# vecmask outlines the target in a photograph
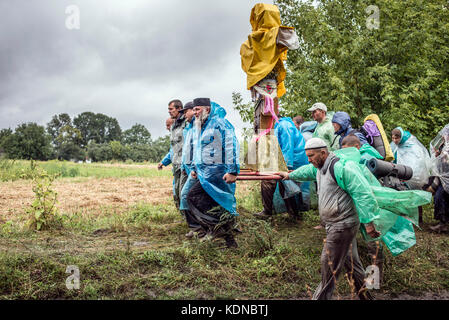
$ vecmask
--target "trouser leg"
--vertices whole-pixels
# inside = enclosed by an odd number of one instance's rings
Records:
[[[264,212],[271,215],[273,212],[273,198],[276,188],[277,184],[277,180],[265,180],[261,181],[261,187],[262,203],[264,208]]]
[[[181,169],[179,166],[174,166],[173,169],[173,180],[174,178],[173,185],[174,183],[173,190],[173,196],[174,202],[178,210],[179,210],[180,204],[180,187],[182,170]]]
[[[356,237],[354,237],[350,245],[350,247],[344,263],[346,271],[350,280],[350,281],[354,280],[353,284],[355,288],[355,292],[358,296],[360,300],[371,300],[373,299],[369,291],[363,289],[365,284],[365,270],[360,260],[359,254],[358,254]]]
[[[279,189],[280,193],[283,198],[288,214],[293,217],[299,217],[299,209],[297,205],[296,197],[284,198],[286,192],[284,184],[281,181],[279,184]]]
[[[180,182],[178,192],[180,200],[181,198],[182,191],[183,189],[185,184],[186,184],[188,177],[188,176],[185,170],[182,169],[181,171]]]
[[[235,217],[230,214],[214,200],[212,199],[202,187],[200,182],[198,180],[193,186],[189,192],[187,198],[189,209],[189,219],[191,218],[194,223],[199,225],[203,231],[207,232],[215,237],[225,237],[232,236],[232,232],[235,224]]]
[[[418,207],[419,215],[419,221],[418,221],[420,225],[423,223],[423,207],[421,206]]]
[[[339,275],[347,257],[350,246],[354,239],[358,230],[358,226],[340,230],[331,227],[328,232],[321,256],[321,282],[317,288],[313,296],[313,300],[330,300],[332,296]]]
[[[193,231],[196,232],[201,230],[201,227],[195,220],[192,216],[192,214],[189,209],[187,201],[187,197],[189,193],[189,192],[193,186],[198,180],[193,178],[189,176],[186,181],[183,187],[181,192],[180,209],[181,211],[184,215],[189,228]]]
[[[445,192],[445,191],[442,185],[439,185],[435,193],[434,200],[434,219],[440,221],[440,223],[445,224],[449,222],[449,194]]]

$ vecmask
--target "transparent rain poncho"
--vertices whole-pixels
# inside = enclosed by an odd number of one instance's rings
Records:
[[[430,149],[429,149],[431,156],[430,167],[432,176],[437,176],[440,180],[445,192],[449,194],[449,124],[447,124],[430,143]]]
[[[430,170],[430,158],[427,150],[419,141],[415,136],[412,135],[408,132],[399,127],[395,129],[401,130],[402,138],[398,146],[392,141],[390,145],[395,159],[393,162],[411,167],[413,171],[413,175],[411,179],[405,182],[410,186],[411,189],[421,189],[423,185],[427,183],[428,181]]]

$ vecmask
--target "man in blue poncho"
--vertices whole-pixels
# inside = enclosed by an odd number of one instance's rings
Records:
[[[274,128],[274,133],[276,137],[288,169],[290,170],[294,170],[304,165],[308,164],[307,158],[304,147],[305,145],[305,141],[301,133],[297,128],[290,117],[284,117],[279,119]],[[287,211],[290,216],[295,219],[300,218],[300,207],[299,208],[295,196],[289,198],[285,197],[286,192],[286,188],[283,182],[278,183],[276,180],[263,180],[261,183],[261,189],[263,208],[264,208],[262,212],[254,214],[255,217],[264,219],[272,216],[273,212],[273,198],[277,186],[279,186],[279,191],[284,200]],[[300,206],[304,207],[301,195],[300,200]]]
[[[344,138],[350,134],[352,134],[358,137],[362,146],[368,142],[366,138],[362,133],[357,130],[353,129],[351,125],[351,119],[349,115],[345,112],[336,112],[332,118],[332,122],[336,136],[340,136],[339,145],[340,149],[342,146],[342,142]]]
[[[240,169],[238,161],[239,147],[232,124],[225,119],[226,112],[222,107],[206,98],[198,98],[193,101],[195,116],[193,128],[193,165],[189,176],[196,180],[187,195],[187,202],[188,208],[185,215],[199,227],[191,229],[195,232],[206,234],[205,239],[224,238],[228,248],[237,247],[233,234],[236,215],[235,182]]]
[[[186,125],[183,131],[182,161],[181,166],[184,174],[188,177],[185,183],[182,188],[180,199],[180,211],[184,214],[185,218],[190,230],[186,235],[187,238],[192,238],[195,234],[193,230],[197,230],[200,226],[191,219],[191,215],[186,214],[186,210],[189,210],[187,202],[187,196],[190,190],[195,183],[197,179],[193,179],[190,174],[193,168],[193,125],[194,119],[193,102],[187,102],[182,111],[185,117],[186,121]],[[205,235],[205,233],[202,233],[197,236],[201,237]]]

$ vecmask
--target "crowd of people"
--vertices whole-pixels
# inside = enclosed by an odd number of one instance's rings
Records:
[[[350,116],[345,112],[329,112],[325,103],[316,103],[308,110],[314,121],[305,121],[304,116],[280,117],[277,113],[273,134],[276,138],[289,172],[276,172],[281,180],[261,180],[261,189],[263,211],[253,215],[257,218],[268,219],[275,213],[275,192],[279,193],[288,215],[296,220],[302,220],[302,212],[311,209],[311,193],[316,193],[321,225],[327,231],[321,258],[321,282],[314,294],[313,299],[331,299],[335,284],[335,280],[344,267],[349,272],[360,299],[372,299],[370,293],[365,289],[365,273],[358,254],[356,236],[359,230],[367,241],[369,254],[382,275],[383,247],[387,247],[395,257],[416,243],[413,224],[418,225],[418,213],[422,213],[421,207],[430,202],[434,194],[434,218],[440,222],[430,229],[437,232],[448,232],[449,214],[449,125],[443,128],[431,144],[430,152],[409,132],[399,127],[391,132],[391,149],[394,155],[393,163],[408,166],[414,171],[410,180],[400,182],[401,188],[392,189],[374,176],[367,166],[371,159],[386,160],[374,145],[372,139],[365,131],[353,128]],[[167,121],[167,128],[170,132],[171,149],[158,166],[159,170],[172,163],[173,177],[173,199],[190,230],[185,236],[190,239],[195,237],[203,241],[223,238],[228,249],[238,247],[234,233],[241,232],[236,226],[237,209],[235,195],[236,181],[240,172],[239,157],[239,145],[233,126],[226,118],[226,110],[208,98],[198,98],[183,105],[180,100],[170,101],[168,109],[170,117]]]

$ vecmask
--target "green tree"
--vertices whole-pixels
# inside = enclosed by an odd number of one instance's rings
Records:
[[[121,141],[111,141],[109,143],[112,155],[112,159],[116,160],[125,161],[127,157],[126,150],[126,148],[119,142]]]
[[[80,160],[84,160],[86,156],[85,150],[80,147],[82,139],[81,134],[79,130],[70,125],[67,125],[61,128],[60,128],[58,137],[55,140],[57,147],[57,155],[58,159],[70,160],[74,160],[78,161]]]
[[[287,63],[288,72],[286,82],[287,94],[280,100],[283,107],[292,113],[307,115],[306,109],[316,102],[324,102],[331,110],[348,112],[352,118],[354,126],[359,126],[367,114],[374,113],[379,115],[387,132],[398,125],[409,130],[427,145],[430,140],[449,120],[449,17],[448,2],[440,0],[418,0],[400,1],[376,0],[374,4],[380,9],[379,29],[367,28],[367,20],[372,12],[366,13],[366,8],[374,2],[370,0],[331,0],[311,1],[275,0],[280,9],[283,24],[295,27],[301,46],[299,50],[289,51]]]
[[[122,142],[125,144],[136,144],[140,145],[145,144],[151,144],[151,135],[144,125],[140,124],[135,124],[129,129],[124,131],[122,137]]]
[[[10,128],[7,129],[1,129],[0,132],[0,153],[1,153],[3,149],[2,146],[5,140],[14,133],[13,132]]]
[[[98,144],[92,141],[88,146],[87,148],[87,152],[90,159],[95,162],[109,161],[113,159],[113,156],[110,144]]]
[[[54,145],[58,145],[56,140],[60,133],[61,128],[72,125],[72,121],[70,116],[66,113],[61,113],[63,114],[55,115],[53,116],[51,121],[48,123],[46,128],[48,133],[52,138],[52,141]]]
[[[73,123],[75,127],[81,132],[82,142],[81,146],[85,147],[92,141],[99,144],[105,143],[109,143],[111,141],[120,141],[122,133],[120,126],[117,120],[100,113],[96,114],[92,112],[85,112],[74,118]]]
[[[148,159],[152,162],[157,162],[161,161],[164,156],[169,152],[170,148],[170,137],[171,136],[167,135],[166,136],[160,137],[153,142],[152,145],[153,154],[152,154],[150,159]]]
[[[379,28],[367,28],[367,21],[373,13],[365,11],[374,2],[365,0],[329,0],[313,1],[275,0],[279,7],[283,24],[294,26],[300,40],[300,49],[289,52],[287,63],[286,94],[281,100],[281,105],[288,115],[301,114],[308,116],[307,110],[314,102],[322,101],[333,111],[347,111],[352,118],[354,127],[361,125],[365,116],[371,113],[377,113],[382,121],[387,132],[397,126],[410,130],[414,134],[426,145],[449,120],[449,39],[447,35],[449,31],[449,6],[447,1],[437,0],[426,1],[422,0],[398,1],[379,0],[374,3],[380,10]],[[246,109],[239,110],[236,106],[244,119],[247,113]]]
[[[34,123],[25,123],[20,125],[16,128],[14,133],[6,137],[3,143],[3,147],[9,158],[18,159],[22,159],[47,160],[51,158],[53,151],[51,145],[51,136],[46,133],[45,128]]]

